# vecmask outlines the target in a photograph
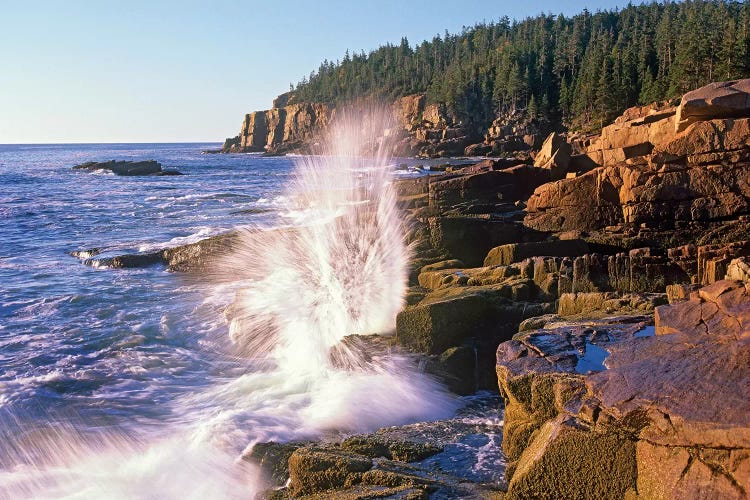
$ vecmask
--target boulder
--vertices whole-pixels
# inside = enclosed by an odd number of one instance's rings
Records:
[[[564,138],[554,131],[547,138],[544,142],[541,149],[535,158],[534,165],[549,170],[552,180],[556,180],[564,177],[569,165],[572,151],[572,147],[566,142]]]
[[[746,282],[750,282],[750,265],[747,257],[739,257],[741,258],[732,259],[727,268],[725,278],[729,280],[736,280]]]
[[[464,345],[456,347],[451,347],[439,355],[435,361],[435,374],[441,378],[452,392],[461,395],[470,395],[475,393],[480,385],[479,380],[480,375],[477,360],[477,353],[473,347]]]
[[[249,453],[245,454],[242,459],[254,463],[260,467],[266,477],[273,486],[278,487],[284,486],[289,478],[289,468],[288,461],[294,451],[304,446],[309,443],[299,442],[282,443],[272,442],[262,442],[254,445]]]
[[[152,252],[124,254],[112,256],[107,256],[99,249],[71,252],[72,255],[82,260],[84,264],[100,268],[120,269],[149,267],[155,265],[165,265],[169,271],[189,272],[196,273],[218,269],[218,265],[235,249],[235,245],[240,241],[238,232],[231,231],[226,233],[204,239],[197,242],[182,246],[166,248]]]
[[[715,82],[687,93],[683,97],[677,110],[676,125],[675,129],[677,133],[684,131],[693,123],[717,118],[740,117],[750,116],[750,79],[734,81]]]
[[[517,290],[515,301],[511,299],[514,287],[502,285],[501,286],[453,287],[428,294],[422,302],[406,308],[398,314],[396,324],[396,338],[399,344],[413,351],[438,355],[435,371],[453,385],[457,392],[465,392],[468,387],[487,389],[496,388],[496,380],[491,376],[495,350],[499,342],[510,339],[517,331],[519,325],[524,319],[553,312],[553,304],[524,301]],[[468,372],[458,372],[469,366],[473,368]],[[528,285],[524,285],[526,293],[528,301]]]
[[[725,159],[732,159],[732,155],[737,155],[736,161],[746,159],[741,153],[750,149],[750,118],[738,118],[736,119],[721,119],[699,122],[692,126],[673,140],[663,144],[655,149],[654,163],[670,163],[681,162],[696,165],[721,163]]]
[[[460,203],[486,203],[513,202],[527,199],[536,188],[550,180],[550,171],[526,165],[518,165],[498,170],[493,167],[462,171],[463,175],[450,175],[437,179],[432,180],[429,185],[429,197],[431,206],[443,211]]]
[[[399,313],[397,317],[396,335],[400,344],[412,350],[436,354],[441,353],[450,347],[459,345],[467,338],[483,334],[485,329],[491,329],[496,317],[489,301],[482,294],[468,293],[461,295],[408,308]]]

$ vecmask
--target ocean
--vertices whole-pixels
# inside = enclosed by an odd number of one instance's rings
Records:
[[[268,369],[268,361],[238,351],[229,335],[230,327],[224,312],[237,295],[238,286],[191,280],[158,266],[140,269],[101,269],[85,265],[70,252],[96,248],[107,254],[142,252],[189,243],[236,228],[268,229],[309,223],[309,217],[288,195],[300,157],[201,154],[219,144],[168,144],[0,145],[0,498],[249,498],[263,486],[259,471],[240,458],[257,441],[319,438],[343,432],[370,432],[382,426],[449,418],[467,402],[451,396],[438,383],[420,373],[412,359],[387,359],[377,373],[308,372]],[[157,160],[166,168],[179,170],[183,176],[127,177],[71,170],[77,163],[112,160]],[[253,255],[247,257],[247,267],[255,265]],[[399,171],[403,175],[421,175],[414,171]],[[271,290],[279,280],[263,284]]]

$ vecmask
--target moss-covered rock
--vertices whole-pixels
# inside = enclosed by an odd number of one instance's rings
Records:
[[[442,447],[436,446],[429,443],[420,443],[408,441],[395,441],[382,439],[376,435],[363,435],[359,436],[353,436],[346,439],[340,445],[343,450],[372,458],[382,457],[391,460],[403,462],[413,462],[422,460],[442,451]]]
[[[507,499],[554,499],[567,498],[601,500],[612,499],[621,500],[628,490],[634,490],[636,485],[636,463],[634,442],[615,433],[602,433],[579,427],[562,415],[544,424],[521,456],[509,487]]]
[[[373,464],[371,459],[361,455],[339,450],[315,447],[304,447],[293,452],[289,459],[289,469],[290,477],[289,492],[295,496],[313,494],[337,488],[349,487],[361,482],[362,474],[372,468]]]

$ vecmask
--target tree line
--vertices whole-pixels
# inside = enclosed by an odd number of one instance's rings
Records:
[[[523,110],[529,117],[554,123],[562,123],[574,129],[595,130],[610,121],[628,107],[673,98],[709,82],[750,77],[750,1],[690,0],[683,2],[655,2],[628,6],[620,10],[590,12],[586,10],[574,16],[544,14],[513,22],[506,15],[495,22],[466,27],[458,34],[446,33],[412,47],[405,37],[398,45],[387,44],[368,53],[346,53],[341,61],[324,61],[318,69],[291,88],[298,102],[340,103],[366,97],[390,100],[412,93],[425,92],[430,102],[444,104],[448,113],[466,125],[484,127],[502,111]]]

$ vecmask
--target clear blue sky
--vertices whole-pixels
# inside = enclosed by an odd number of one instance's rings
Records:
[[[504,15],[519,19],[545,12],[575,14],[585,7],[592,11],[626,5],[628,1],[608,0],[539,1],[399,0],[301,1],[297,0],[229,1],[0,0],[0,143],[218,141],[237,133],[244,113],[270,107],[273,98],[316,68],[323,59],[339,60],[347,49],[368,51],[386,42],[397,42],[406,35],[412,45],[446,30],[454,32],[480,21],[493,21]]]

